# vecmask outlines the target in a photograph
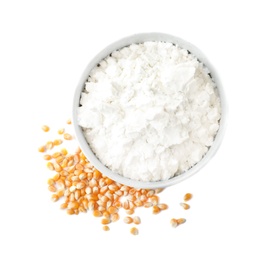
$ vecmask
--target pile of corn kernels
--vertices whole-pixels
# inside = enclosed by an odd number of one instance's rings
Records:
[[[39,152],[44,153],[43,157],[47,162],[48,169],[54,173],[52,177],[48,179],[48,190],[52,193],[51,198],[54,203],[61,199],[63,203],[59,207],[65,211],[70,215],[91,211],[94,217],[100,217],[103,231],[109,231],[111,223],[121,220],[119,210],[124,209],[127,215],[123,218],[123,222],[127,224],[131,224],[130,233],[134,235],[139,235],[138,225],[141,223],[140,217],[135,214],[136,208],[142,207],[147,208],[151,208],[153,214],[158,214],[163,211],[168,209],[168,205],[160,202],[159,194],[163,189],[136,189],[116,182],[105,176],[95,168],[87,159],[79,147],[74,153],[69,153],[63,145],[64,141],[71,141],[75,139],[71,134],[66,132],[63,127],[57,131],[58,138],[49,141],[45,144],[39,147]],[[187,203],[192,197],[192,193],[186,193],[180,205],[186,211],[191,207]],[[185,218],[173,218],[169,221],[172,227],[176,227],[186,222]],[[50,131],[50,127],[43,124],[42,129],[45,133]],[[72,124],[69,119],[66,124]]]

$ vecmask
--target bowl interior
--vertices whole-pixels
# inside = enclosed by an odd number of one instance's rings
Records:
[[[225,128],[226,106],[224,92],[217,74],[215,70],[203,53],[193,45],[177,37],[171,35],[160,33],[143,33],[141,34],[136,34],[122,39],[109,45],[94,57],[86,67],[80,79],[74,94],[72,114],[72,119],[76,137],[83,152],[87,158],[94,166],[96,168],[105,175],[113,180],[125,185],[137,188],[151,188],[151,189],[167,187],[178,183],[193,175],[197,172],[211,159],[218,149],[221,143],[224,133]],[[148,182],[139,181],[130,179],[113,172],[100,162],[91,149],[84,136],[82,129],[78,124],[77,119],[77,108],[79,105],[81,93],[84,88],[90,72],[97,64],[115,50],[128,46],[133,43],[142,43],[146,41],[159,41],[170,42],[179,46],[189,51],[194,55],[209,69],[212,78],[216,83],[221,103],[221,113],[220,126],[212,146],[209,149],[202,159],[195,165],[187,171],[170,179],[162,181]]]

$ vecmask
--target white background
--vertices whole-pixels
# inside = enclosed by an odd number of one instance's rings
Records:
[[[156,1],[67,1],[6,1],[0,0],[0,94],[1,128],[0,143],[1,147],[0,190],[0,259],[92,259],[94,255],[100,259],[206,259],[270,259],[270,217],[269,204],[270,196],[269,157],[270,134],[269,119],[269,76],[270,46],[269,31],[270,17],[267,1]],[[199,173],[184,182],[169,188],[160,194],[161,201],[169,204],[170,209],[154,217],[149,210],[143,209],[136,213],[142,218],[138,236],[132,236],[129,232],[129,226],[120,221],[112,225],[109,232],[102,231],[99,221],[89,213],[76,216],[69,216],[59,209],[59,203],[51,203],[46,181],[51,174],[46,167],[41,155],[36,148],[52,137],[57,137],[56,132],[70,118],[73,93],[83,70],[94,55],[112,42],[129,35],[141,32],[161,32],[171,34],[187,40],[201,49],[218,71],[226,93],[229,107],[229,116],[225,138],[217,154]],[[186,191],[194,194],[189,211],[183,211],[178,205]],[[171,217],[185,216],[188,222],[174,230],[169,223]],[[53,130],[47,135],[40,130],[42,124],[49,124]]]

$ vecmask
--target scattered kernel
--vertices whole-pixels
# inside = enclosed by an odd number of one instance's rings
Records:
[[[112,222],[115,222],[119,220],[120,218],[120,217],[118,213],[115,213],[111,215],[111,218]]]
[[[126,212],[129,216],[130,215],[134,214],[134,209],[128,209],[130,210],[126,210]]]
[[[61,149],[61,154],[65,156],[66,155],[68,154],[68,151],[64,148]]]
[[[161,210],[165,210],[168,209],[168,205],[163,203],[161,204],[158,205],[158,206]]]
[[[133,220],[131,217],[127,216],[123,219],[126,224],[130,224],[134,221]]]
[[[109,226],[105,225],[101,228],[105,231],[109,231],[110,230]]]
[[[66,131],[64,130],[66,129],[62,128],[58,130],[58,134],[61,135]]]
[[[159,203],[159,193],[164,189],[138,189],[120,184],[105,176],[90,163],[79,147],[74,153],[69,154],[66,148],[61,147],[63,140],[55,139],[53,142],[49,141],[43,146],[39,148],[39,152],[45,152],[52,149],[55,150],[52,154],[44,154],[43,159],[47,161],[47,168],[55,172],[54,176],[50,177],[47,182],[49,191],[52,192],[51,200],[55,202],[62,198],[63,201],[60,206],[61,209],[65,209],[68,215],[77,215],[91,210],[94,217],[101,217],[101,223],[105,232],[111,229],[107,226],[112,222],[119,221],[121,209],[124,209],[127,215],[131,215],[123,218],[124,223],[137,225],[142,222],[139,216],[130,217],[135,213],[135,209],[139,207],[152,208],[153,214],[157,214],[164,210],[168,209],[168,205],[164,203]],[[186,220],[182,218],[176,219],[171,219],[171,225],[175,227],[184,223]],[[57,134],[63,134],[64,140],[73,140],[72,135],[65,133],[65,129],[59,129]],[[129,232],[134,235],[138,235],[138,228],[132,227]],[[192,198],[192,194],[188,193],[183,197],[185,202]],[[190,206],[186,203],[179,203],[185,210]],[[57,152],[57,145],[59,147]]]
[[[38,148],[38,151],[43,153],[44,152],[46,151],[46,147],[44,146],[42,146]]]
[[[51,155],[52,158],[56,158],[62,155],[61,154],[60,152],[56,152]]]
[[[135,216],[134,218],[133,216],[133,223],[138,225],[139,224],[141,223],[141,220],[139,216]]]
[[[180,203],[180,207],[181,206],[186,210],[188,210],[190,207],[190,205],[186,203]]]
[[[49,185],[54,185],[55,183],[55,182],[51,177],[50,180],[49,178],[47,182],[48,184]]]
[[[186,193],[184,196],[184,201],[190,201],[188,200],[192,199],[193,195],[190,193]]]
[[[76,213],[75,212],[73,209],[67,209],[67,213],[68,215],[72,215]]]
[[[186,222],[186,219],[182,218],[181,218],[177,219],[177,221],[178,225],[182,224]]]
[[[48,169],[52,171],[56,170],[55,169],[54,166],[52,162],[48,162],[47,165]]]
[[[56,202],[59,198],[60,197],[56,194],[53,194],[51,198],[53,202]]]
[[[57,139],[53,141],[53,145],[56,146],[57,146],[63,143],[63,141],[61,139]]]
[[[47,154],[43,156],[44,160],[51,160],[52,156],[51,158],[51,155]]]
[[[68,205],[67,203],[62,203],[60,206],[61,209],[66,209]]]
[[[42,129],[44,132],[48,132],[50,130],[49,126],[45,125],[44,126],[43,124]]]
[[[72,123],[70,119],[69,118],[66,122],[67,124],[71,124]]]
[[[104,218],[102,219],[101,220],[101,224],[106,225],[110,223],[112,221],[108,218]]]
[[[170,221],[171,226],[175,228],[178,226],[178,223],[176,219],[174,218],[173,217]]]
[[[155,204],[152,208],[152,212],[153,214],[157,214],[160,213],[161,209],[156,205]]]
[[[98,210],[94,210],[93,213],[94,216],[97,217],[101,217],[102,216],[102,212]]]
[[[54,185],[50,185],[49,187],[48,185],[48,190],[51,192],[56,192],[56,187]]]
[[[63,136],[65,140],[72,140],[72,136],[70,134],[66,133],[65,132]]]
[[[109,213],[112,214],[117,212],[119,210],[115,207],[111,206],[108,208]]]
[[[138,229],[136,227],[132,227],[130,230],[130,233],[133,235],[138,235],[139,233]]]
[[[49,141],[46,143],[46,149],[49,150],[50,150],[54,147],[53,142]]]

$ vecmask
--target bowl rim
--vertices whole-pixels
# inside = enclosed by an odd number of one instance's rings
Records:
[[[149,33],[141,33],[130,35],[112,43],[99,52],[88,64],[84,70],[79,80],[73,97],[72,116],[73,127],[75,132],[75,136],[83,153],[95,168],[111,179],[119,183],[136,188],[145,188],[149,189],[164,188],[181,182],[192,176],[204,167],[216,153],[220,146],[224,136],[226,126],[227,110],[227,105],[223,87],[216,70],[209,61],[207,57],[194,45],[178,37],[168,34],[156,32]],[[81,93],[85,86],[85,83],[89,76],[91,70],[102,60],[114,51],[133,44],[146,42],[144,41],[155,41],[170,42],[189,51],[201,62],[207,67],[210,72],[212,78],[216,84],[221,104],[221,117],[218,131],[215,137],[212,145],[202,159],[196,164],[185,172],[182,173],[167,180],[155,181],[141,181],[130,179],[112,171],[100,162],[100,161],[92,151],[84,136],[82,129],[78,124],[77,119],[77,108],[79,105]]]

